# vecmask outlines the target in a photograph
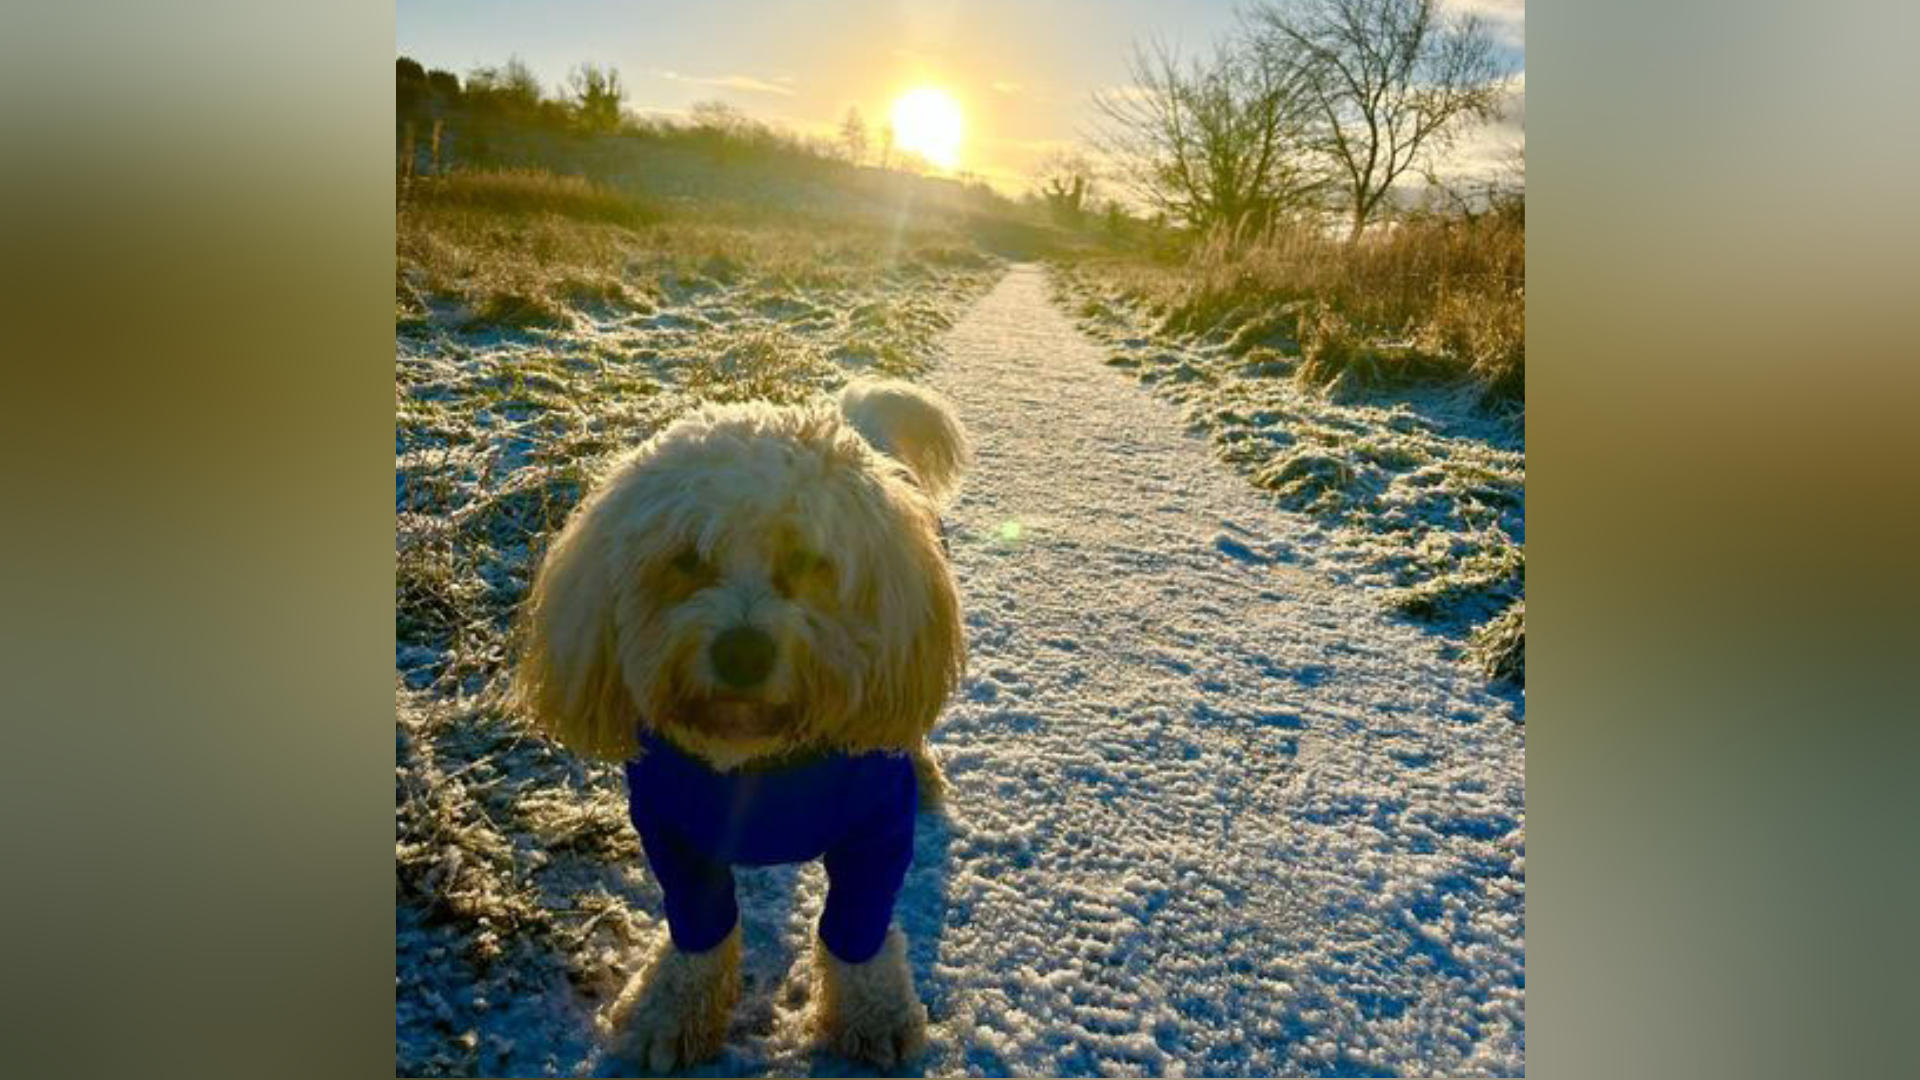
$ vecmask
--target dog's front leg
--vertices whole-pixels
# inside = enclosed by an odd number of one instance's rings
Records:
[[[885,942],[877,953],[862,963],[850,964],[837,958],[817,936],[813,945],[815,1035],[829,1048],[842,1056],[889,1068],[917,1055],[925,1048],[927,1013],[916,994],[906,954],[904,934],[897,928],[889,928]]]
[[[700,953],[684,953],[668,937],[664,939],[645,969],[630,982],[602,1019],[602,1030],[611,1052],[661,1073],[716,1056],[723,1045],[730,1014],[740,990],[741,931],[737,925],[719,945]]]

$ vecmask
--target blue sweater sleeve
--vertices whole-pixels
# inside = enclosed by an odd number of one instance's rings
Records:
[[[682,952],[701,953],[718,945],[733,929],[739,917],[731,866],[706,856],[658,822],[637,818],[635,823],[649,864],[662,890],[664,910],[672,940]]]
[[[825,852],[824,863],[830,884],[819,926],[820,939],[835,957],[849,964],[864,963],[879,951],[890,923],[895,902],[912,858],[917,792],[913,771],[903,765],[887,769],[887,780],[873,810],[846,830]]]

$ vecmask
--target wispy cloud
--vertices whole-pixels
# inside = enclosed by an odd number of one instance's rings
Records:
[[[1001,80],[990,83],[991,89],[1003,95],[1012,96],[1019,94],[1023,89],[1022,84],[1008,80]]]
[[[789,84],[793,81],[789,76],[772,81],[746,75],[696,76],[663,70],[655,73],[661,78],[675,82],[748,92],[769,94],[792,97],[796,93]]]
[[[1523,48],[1525,39],[1525,0],[1445,0],[1445,6],[1454,10],[1478,16],[1486,23],[1495,40],[1506,46]]]

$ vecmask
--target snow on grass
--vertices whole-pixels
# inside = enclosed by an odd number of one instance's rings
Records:
[[[1161,316],[1093,272],[1057,270],[1053,282],[1059,300],[1079,316],[1080,327],[1110,348],[1106,361],[1183,407],[1186,423],[1209,436],[1219,457],[1240,469],[1282,507],[1313,519],[1352,582],[1382,590],[1385,606],[1437,630],[1499,683],[1524,686],[1525,446],[1519,414],[1479,384],[1404,347],[1359,346],[1345,325],[1303,301],[1232,313],[1216,325],[1194,326]]]

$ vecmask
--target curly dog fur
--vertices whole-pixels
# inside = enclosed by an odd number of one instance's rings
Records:
[[[737,927],[719,946],[699,954],[682,953],[669,939],[663,940],[648,964],[600,1018],[601,1033],[610,1050],[659,1072],[717,1055],[725,1038],[729,1017],[740,990],[741,933]]]
[[[908,1060],[925,1048],[926,1009],[915,994],[902,931],[893,927],[879,953],[863,963],[849,964],[837,958],[816,937],[811,958],[815,990],[812,1019],[815,1035],[830,1049],[848,1058],[862,1059],[886,1067]]]

